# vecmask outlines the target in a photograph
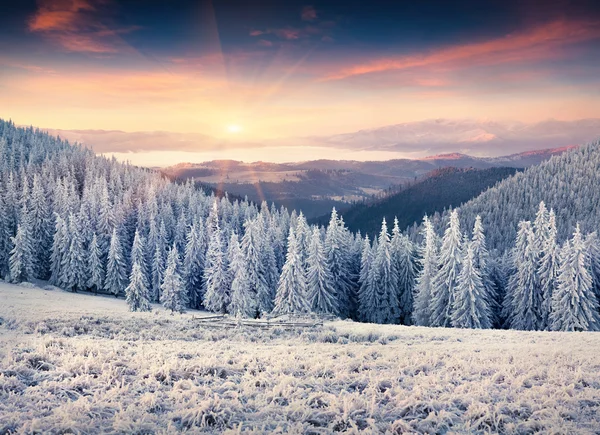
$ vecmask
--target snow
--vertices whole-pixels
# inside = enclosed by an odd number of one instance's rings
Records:
[[[339,431],[373,433],[527,433],[539,431],[557,433],[592,433],[600,427],[600,333],[580,333],[450,329],[363,324],[346,321],[327,322],[322,328],[292,330],[244,328],[223,329],[207,328],[192,319],[210,314],[194,310],[173,315],[155,303],[152,312],[129,312],[124,299],[65,292],[57,289],[0,283],[0,432],[83,433],[215,433],[329,433]]]

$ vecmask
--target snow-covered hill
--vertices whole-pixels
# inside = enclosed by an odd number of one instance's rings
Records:
[[[280,330],[217,329],[199,326],[191,319],[202,312],[171,316],[155,305],[151,313],[127,313],[125,301],[114,298],[3,284],[0,284],[0,433],[93,433],[224,433],[328,433],[344,431],[351,433],[521,433],[541,432],[566,433],[593,433],[600,425],[600,404],[598,400],[600,353],[600,334],[461,330],[356,324],[352,322],[332,322],[317,330],[288,331]]]

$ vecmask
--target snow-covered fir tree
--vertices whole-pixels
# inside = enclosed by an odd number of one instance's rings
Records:
[[[87,285],[87,274],[88,270],[85,257],[86,255],[86,248],[84,245],[82,223],[73,213],[70,213],[68,223],[70,239],[70,245],[67,258],[68,266],[64,268],[64,287],[73,291],[86,289]]]
[[[104,288],[105,269],[102,260],[102,254],[98,242],[97,236],[94,232],[89,246],[87,262],[87,274],[88,278],[87,287],[91,289],[95,292]]]
[[[207,310],[225,314],[230,303],[230,283],[225,249],[222,232],[218,221],[216,221],[211,231],[211,236],[206,257],[206,265],[204,271],[204,285],[205,291],[203,305]]]
[[[438,270],[438,247],[437,236],[432,225],[427,216],[424,217],[423,232],[424,243],[421,248],[420,265],[419,272],[416,279],[413,309],[413,321],[416,325],[423,326],[429,326],[431,323],[431,297],[434,292],[433,288],[434,280]]]
[[[31,233],[26,222],[22,224],[18,224],[15,237],[11,238],[13,246],[12,250],[10,252],[9,264],[10,268],[10,278],[11,282],[18,283],[24,281],[33,277],[34,270],[33,267],[33,250]]]
[[[471,243],[471,248],[473,252],[473,266],[478,272],[481,278],[484,288],[483,296],[490,311],[490,319],[493,324],[498,323],[501,310],[501,306],[498,301],[496,284],[492,279],[489,267],[490,256],[487,248],[486,239],[481,217],[477,216],[473,227]],[[485,326],[486,329],[491,326]]]
[[[363,244],[361,260],[361,267],[359,281],[358,304],[359,314],[359,318],[361,321],[368,322],[371,317],[372,309],[374,305],[375,296],[374,295],[374,287],[371,282],[372,277],[371,270],[376,249],[371,246],[368,235],[366,235]]]
[[[577,226],[572,239],[564,244],[561,255],[558,279],[558,285],[552,297],[552,311],[550,315],[551,329],[557,331],[600,331],[600,321],[599,304],[593,289],[593,281],[590,271],[591,264],[588,251],[583,237],[578,226]]]
[[[316,313],[329,314],[334,314],[338,312],[337,301],[334,290],[331,286],[332,279],[330,271],[326,268],[325,255],[325,250],[321,238],[321,234],[318,228],[314,227],[312,231],[307,257],[308,266],[307,277],[307,292],[309,305],[312,311]]]
[[[248,273],[248,265],[243,252],[240,246],[239,239],[236,233],[233,233],[230,239],[229,260],[229,274],[232,278],[231,289],[231,300],[228,308],[228,312],[236,317],[247,318],[255,317],[256,312],[256,296],[252,291],[249,284]]]
[[[105,290],[110,293],[116,296],[123,292],[127,284],[127,268],[119,236],[116,228],[114,228],[112,234],[109,247],[105,283]]]
[[[133,264],[131,273],[129,279],[129,285],[125,288],[126,301],[131,311],[150,311],[151,307],[149,297],[149,292],[146,278],[142,270],[141,265],[138,258]]]
[[[451,323],[453,327],[462,328],[490,328],[492,323],[490,319],[491,313],[487,291],[483,282],[479,269],[475,266],[474,243],[469,243],[467,247],[467,251],[464,257],[461,271],[458,277],[456,291],[453,302]]]
[[[293,228],[290,228],[288,239],[288,246],[286,259],[278,285],[273,313],[277,314],[304,313],[308,312],[310,308],[307,298],[307,289],[306,278],[299,247]]]
[[[348,317],[353,309],[351,297],[352,285],[349,268],[349,253],[344,232],[345,228],[339,219],[335,208],[333,208],[327,231],[325,240],[326,262],[326,266],[331,273],[331,286],[334,290],[338,305],[339,310],[337,314],[343,318]]]
[[[402,234],[398,225],[398,219],[395,218],[392,232],[391,247],[391,255],[397,271],[398,281],[396,286],[399,305],[399,318],[401,324],[409,325],[412,321],[414,287],[416,275],[413,244],[407,236]]]
[[[186,237],[185,252],[183,266],[183,278],[185,286],[190,302],[190,307],[198,309],[201,307],[203,298],[203,285],[202,278],[205,259],[204,247],[202,242],[201,227],[194,224],[190,228]]]
[[[554,211],[550,210],[548,214],[548,218],[545,222],[545,228],[543,229],[544,237],[541,241],[541,253],[539,257],[537,271],[542,298],[541,317],[541,322],[540,329],[550,329],[551,325],[549,320],[552,309],[552,296],[555,290],[557,283],[559,256],[559,249],[557,241],[557,236],[556,219]]]
[[[443,237],[439,255],[439,263],[440,267],[433,281],[431,304],[431,326],[450,326],[452,315],[452,310],[457,284],[457,279],[460,272],[462,260],[462,234],[460,228],[458,212],[455,208],[451,214],[449,224]]]
[[[168,254],[166,269],[164,275],[163,282],[161,286],[161,304],[172,313],[176,312],[183,313],[188,303],[188,300],[184,285],[180,274],[179,255],[176,244],[173,245]]]
[[[503,310],[511,328],[523,330],[538,330],[543,326],[542,319],[542,297],[537,274],[537,255],[535,251],[535,240],[533,230],[530,221],[522,221],[519,225],[516,244],[512,253],[512,274],[509,279]]]

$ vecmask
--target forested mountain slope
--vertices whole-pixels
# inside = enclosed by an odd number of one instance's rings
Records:
[[[383,217],[390,223],[397,217],[400,228],[405,228],[421,221],[425,215],[431,215],[451,207],[455,207],[473,198],[499,181],[516,174],[517,169],[511,168],[492,168],[481,170],[470,168],[463,169],[451,167],[434,171],[425,179],[411,185],[397,193],[372,203],[357,204],[343,213],[345,222],[350,230],[372,235],[379,231]],[[317,223],[325,224],[329,220],[329,215],[313,220]]]
[[[473,225],[476,216],[480,215],[486,228],[489,246],[504,251],[514,243],[519,221],[532,219],[535,215],[540,202],[544,201],[547,207],[555,211],[558,224],[558,239],[564,240],[573,233],[576,224],[580,223],[582,232],[591,232],[600,229],[600,141],[596,141],[581,147],[572,149],[561,155],[555,156],[537,166],[533,166],[503,181],[460,207],[461,219],[468,229]],[[448,218],[447,211],[437,229],[443,228]]]

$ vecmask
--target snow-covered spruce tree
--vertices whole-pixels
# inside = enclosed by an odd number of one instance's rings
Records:
[[[326,266],[332,274],[331,286],[335,292],[335,296],[338,301],[339,312],[337,313],[340,317],[345,318],[349,316],[352,308],[351,305],[350,294],[352,286],[349,268],[349,255],[348,248],[344,234],[344,228],[339,219],[335,208],[333,208],[326,234],[325,244],[326,258]]]
[[[457,279],[460,272],[462,260],[462,237],[457,209],[454,209],[450,216],[450,221],[442,240],[442,244],[439,255],[439,263],[440,267],[433,280],[431,307],[431,326],[450,326],[453,303],[457,285]]]
[[[594,292],[598,301],[600,302],[600,240],[598,236],[597,232],[594,231],[586,236],[585,240],[588,251],[590,258],[590,272],[592,276]]]
[[[542,297],[541,318],[542,316],[540,328],[548,330],[552,327],[549,320],[552,309],[552,296],[555,290],[557,283],[559,256],[559,250],[557,242],[557,233],[555,213],[552,209],[548,215],[547,225],[543,242],[541,255],[539,258],[537,271]]]
[[[87,287],[91,289],[95,292],[104,288],[105,269],[102,260],[102,254],[98,242],[97,236],[94,232],[88,249],[87,270],[87,274],[88,278]]]
[[[490,319],[493,324],[497,324],[501,309],[501,305],[499,305],[497,297],[497,290],[494,282],[492,279],[489,267],[490,256],[486,244],[486,239],[482,222],[480,215],[476,216],[471,242],[471,248],[473,252],[473,267],[478,271],[484,286],[484,291],[483,296],[490,311]]]
[[[490,319],[491,313],[489,304],[487,291],[479,271],[475,264],[475,257],[473,247],[474,243],[468,243],[467,252],[463,260],[462,268],[457,280],[457,285],[455,297],[453,301],[452,316],[451,323],[453,327],[462,328],[490,328],[492,323]]]
[[[359,318],[361,321],[368,322],[371,317],[372,310],[375,305],[374,286],[371,285],[371,279],[372,277],[371,270],[375,253],[375,249],[371,246],[368,235],[366,235],[363,243],[363,247],[361,259],[361,268],[359,282],[358,302]]]
[[[399,320],[401,324],[409,325],[411,322],[411,317],[413,310],[413,298],[415,278],[416,272],[415,268],[414,249],[413,245],[409,238],[401,233],[398,224],[397,218],[395,218],[392,232],[391,249],[392,260],[394,261],[398,276],[397,289],[397,296],[399,303]]]
[[[306,274],[308,271],[308,254],[309,248],[311,241],[311,230],[304,215],[301,211],[296,222],[295,232],[301,258]]]
[[[540,330],[542,325],[542,297],[537,276],[537,255],[535,251],[535,241],[531,223],[527,221],[520,221],[515,247],[512,252],[512,268],[513,272],[509,279],[508,286],[503,308],[505,317],[508,321],[509,326],[514,329],[525,330]]]
[[[113,230],[109,247],[106,272],[105,286],[104,287],[106,291],[112,294],[116,297],[123,291],[127,285],[127,278],[126,274],[127,268],[123,253],[123,251],[116,227]]]
[[[131,269],[132,271],[134,263],[138,263],[147,288],[149,284],[149,276],[148,267],[146,261],[146,242],[144,237],[140,233],[136,228],[134,235],[134,238],[131,247]]]
[[[68,222],[70,238],[71,239],[68,254],[68,265],[65,269],[64,285],[65,289],[73,291],[86,289],[87,285],[87,276],[86,251],[83,238],[82,223],[75,214],[70,213]]]
[[[41,176],[34,173],[33,184],[31,194],[31,218],[33,238],[36,242],[37,247],[36,252],[34,276],[40,279],[47,279],[50,275],[50,256],[53,239],[53,226],[52,217],[45,190],[41,180]]]
[[[207,310],[219,313],[225,313],[230,302],[230,294],[229,281],[226,256],[222,233],[218,221],[213,229],[206,256],[206,265],[204,271],[204,283],[205,291],[203,305]]]
[[[427,216],[424,216],[423,231],[424,244],[421,248],[420,269],[416,279],[413,314],[413,320],[416,325],[423,326],[429,326],[431,323],[431,297],[433,293],[433,280],[438,270],[438,249],[437,236],[432,225]]]
[[[248,277],[248,266],[247,261],[240,246],[239,239],[236,233],[233,233],[230,239],[229,248],[229,274],[232,278],[231,289],[231,300],[228,310],[233,316],[244,318],[250,318],[255,316],[256,312],[256,296],[251,290]]]
[[[551,327],[554,331],[600,331],[600,324],[599,303],[593,291],[593,281],[590,272],[590,260],[588,251],[578,225],[571,240],[566,242],[561,252],[561,256],[557,290],[553,293],[552,302],[552,311],[550,315]]]
[[[274,289],[271,276],[276,274],[277,268],[271,244],[268,238],[269,234],[263,226],[260,219],[251,219],[245,221],[244,225],[245,231],[241,241],[241,248],[247,263],[247,277],[250,290],[255,296],[257,303],[257,312],[263,314],[272,312],[274,301]]]
[[[177,247],[174,243],[169,252],[167,260],[167,264],[161,288],[161,304],[167,309],[171,310],[171,313],[178,312],[183,313],[188,302],[188,299],[180,273],[179,256]]]
[[[129,285],[125,288],[126,301],[131,311],[150,311],[151,307],[149,299],[149,294],[146,277],[144,276],[141,265],[138,261],[134,261],[129,279]]]
[[[194,223],[188,231],[185,252],[183,267],[183,278],[185,286],[190,302],[190,307],[198,309],[202,306],[203,294],[202,278],[204,262],[204,251],[198,228]]]
[[[314,226],[307,255],[308,268],[307,279],[307,290],[309,306],[313,312],[324,314],[334,314],[338,312],[337,301],[335,297],[334,290],[331,286],[332,279],[329,271],[326,267],[325,256],[325,250],[321,238],[321,234],[318,228]]]
[[[309,312],[310,307],[307,299],[307,290],[306,277],[302,263],[298,245],[293,228],[290,228],[286,258],[280,278],[275,301],[274,314],[304,313]]]
[[[54,234],[51,258],[51,277],[50,282],[54,285],[60,287],[64,285],[64,269],[68,259],[68,254],[70,247],[70,239],[68,235],[68,229],[67,222],[57,214],[55,216],[55,225],[56,229]]]
[[[547,240],[550,236],[549,229],[550,231],[549,222],[549,213],[543,200],[539,204],[535,219],[533,223],[534,241],[534,250],[538,256],[542,255],[547,242]]]
[[[398,323],[399,319],[399,306],[396,287],[398,282],[398,276],[395,263],[392,259],[391,244],[386,222],[384,217],[382,222],[382,226],[378,241],[378,246],[371,268],[373,291],[375,301],[370,313],[370,321],[377,323]]]
[[[25,281],[33,277],[33,251],[31,234],[26,222],[22,224],[18,224],[15,237],[11,238],[13,246],[12,250],[10,252],[9,262],[10,272],[10,280],[14,283]]]

